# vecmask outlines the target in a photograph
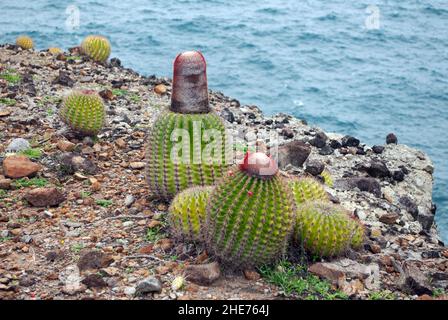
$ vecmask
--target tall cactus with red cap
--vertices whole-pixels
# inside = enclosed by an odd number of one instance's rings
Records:
[[[195,51],[190,51],[179,54],[175,59],[171,101],[170,107],[155,122],[149,133],[146,150],[147,166],[146,173],[148,183],[153,194],[164,199],[171,199],[180,191],[195,185],[212,185],[223,175],[227,166],[225,126],[219,117],[210,109],[208,95],[206,68],[206,63],[202,53]]]
[[[207,250],[216,256],[226,264],[239,267],[256,266],[273,261],[284,253],[295,222],[295,204],[289,188],[285,180],[278,173],[278,168],[274,160],[263,153],[247,153],[243,163],[239,167],[232,170],[217,185],[209,198],[207,209],[206,223],[204,228]]]

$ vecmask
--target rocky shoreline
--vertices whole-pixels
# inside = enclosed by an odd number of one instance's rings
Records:
[[[167,232],[164,220],[168,204],[150,198],[144,175],[144,147],[146,130],[170,100],[171,80],[154,76],[146,77],[123,67],[116,57],[104,65],[93,63],[78,55],[75,48],[71,53],[56,55],[30,50],[23,51],[12,45],[2,45],[0,51],[0,214],[0,299],[252,299],[307,298],[301,295],[286,294],[283,289],[262,278],[257,270],[246,270],[240,273],[223,272],[200,247],[174,242]],[[326,187],[333,202],[340,203],[355,214],[365,224],[367,239],[363,249],[349,252],[345,257],[329,261],[307,261],[307,272],[318,276],[352,299],[368,299],[375,295],[392,297],[396,299],[443,299],[448,286],[448,250],[441,241],[434,223],[435,207],[432,202],[433,164],[426,154],[399,143],[394,135],[388,135],[385,144],[369,147],[354,137],[325,132],[301,120],[281,113],[267,118],[257,106],[243,105],[219,92],[209,92],[212,108],[225,120],[226,126],[244,141],[250,136],[254,149],[272,145],[272,134],[278,135],[280,166],[284,175],[310,174],[322,180],[322,173],[332,178],[332,187]],[[96,140],[71,137],[58,118],[57,111],[62,97],[74,87],[99,90],[107,105],[108,123]],[[187,279],[181,290],[172,282],[180,276]],[[38,153],[11,157],[9,153],[32,150]],[[20,178],[35,175],[32,179]]]

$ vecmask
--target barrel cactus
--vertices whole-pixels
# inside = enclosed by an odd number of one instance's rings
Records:
[[[95,61],[102,62],[106,61],[110,55],[111,51],[111,47],[110,43],[106,37],[98,35],[89,35],[82,41],[81,46],[81,53],[88,56]]]
[[[311,177],[302,177],[298,178],[294,178],[289,181],[289,185],[292,191],[295,200],[297,205],[300,205],[307,201],[320,200],[326,201],[329,200],[327,193],[321,183],[315,179]]]
[[[59,48],[55,47],[50,47],[48,50],[48,52],[54,55],[60,54],[64,52]]]
[[[34,47],[33,41],[29,36],[25,36],[23,35],[16,38],[16,45],[25,50],[30,49]]]
[[[332,188],[334,184],[333,179],[330,172],[326,169],[321,173],[321,175],[324,179],[324,183],[331,188]]]
[[[173,235],[179,239],[194,241],[202,241],[202,231],[205,221],[205,214],[207,202],[213,189],[213,186],[197,186],[185,190],[179,193],[173,200],[169,209],[169,222]]]
[[[284,253],[294,225],[295,205],[286,182],[278,173],[277,163],[263,153],[256,153],[247,153],[243,162],[238,169],[230,170],[227,174],[216,186],[210,197],[207,207],[207,216],[204,230],[207,249],[224,263],[234,267],[250,267],[272,262],[278,258]]]
[[[62,107],[60,111],[60,116],[63,121],[75,131],[83,135],[87,135],[94,136],[99,133],[103,126],[105,121],[105,109],[102,98],[94,90],[83,90],[79,91],[75,91],[70,94],[64,99]]]
[[[148,135],[146,154],[147,162],[146,177],[152,193],[159,198],[169,200],[179,192],[189,187],[197,185],[212,185],[223,175],[227,167],[226,146],[226,134],[223,122],[209,107],[205,60],[201,53],[194,51],[181,53],[175,58],[173,84],[170,109],[162,113],[155,122]]]
[[[311,255],[315,257],[329,257],[341,255],[350,247],[357,248],[361,246],[364,238],[364,229],[361,223],[357,219],[353,217],[342,207],[329,202],[317,201],[313,201],[302,204],[297,211],[296,220],[296,224],[294,232],[294,241],[299,244]]]

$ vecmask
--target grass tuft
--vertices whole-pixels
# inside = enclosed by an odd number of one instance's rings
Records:
[[[110,207],[113,203],[113,201],[112,200],[102,199],[98,199],[100,200],[96,200],[96,204],[102,207],[106,207],[104,208]]]
[[[18,189],[28,187],[34,186],[37,187],[44,187],[48,184],[48,180],[44,178],[31,178],[33,179],[26,178],[23,178],[13,181],[12,185],[16,188]]]
[[[20,152],[20,154],[24,155],[31,159],[39,159],[42,155],[42,151],[39,149],[33,148],[31,148]]]
[[[307,272],[307,268],[299,264],[293,264],[283,259],[277,266],[264,266],[259,269],[260,274],[270,283],[277,285],[285,294],[287,296],[295,295],[302,299],[309,300],[335,300],[348,299],[347,295],[339,291],[333,289],[331,285],[328,281],[322,280],[318,277]]]

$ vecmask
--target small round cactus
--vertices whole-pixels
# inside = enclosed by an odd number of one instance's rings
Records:
[[[173,235],[179,239],[190,241],[202,241],[202,231],[205,221],[205,214],[207,202],[214,187],[209,186],[207,187],[193,187],[185,190],[178,194],[173,200],[169,209],[169,221]]]
[[[48,50],[49,53],[55,55],[62,53],[64,52],[59,48],[55,47],[50,47]]]
[[[329,257],[341,255],[350,247],[357,248],[361,246],[364,238],[364,229],[361,223],[353,217],[342,207],[328,202],[316,201],[312,201],[301,205],[297,212],[294,236],[295,242],[301,244],[306,251],[313,256],[318,257]]]
[[[298,178],[294,178],[289,181],[289,185],[292,191],[295,200],[297,205],[300,205],[308,201],[321,200],[325,201],[329,200],[327,193],[321,183],[315,179],[311,177],[302,177]]]
[[[275,162],[263,153],[247,153],[244,161],[238,169],[230,170],[227,174],[216,186],[210,197],[207,207],[207,214],[205,230],[207,250],[216,256],[224,263],[234,267],[258,266],[265,263],[273,262],[284,253],[294,225],[295,206],[289,189],[286,183],[278,173],[278,169]]]
[[[103,126],[105,121],[105,110],[102,98],[94,90],[83,90],[79,91],[75,91],[70,94],[64,99],[62,107],[60,111],[60,116],[63,121],[75,131],[83,135],[89,135],[93,136],[99,133]]]
[[[16,45],[25,50],[30,49],[34,47],[33,41],[29,36],[25,36],[23,35],[16,38]]]
[[[223,176],[229,162],[226,131],[223,123],[220,117],[211,111],[209,104],[205,60],[201,53],[194,51],[180,53],[175,59],[174,66],[173,86],[170,107],[168,111],[162,113],[156,120],[148,135],[146,155],[148,165],[146,172],[147,180],[153,195],[166,200],[170,200],[179,192],[192,186],[211,185]]]
[[[111,47],[110,43],[106,37],[98,35],[89,35],[82,41],[81,48],[81,53],[86,55],[95,61],[101,62],[105,62],[108,58],[111,52]]]
[[[330,172],[326,169],[321,173],[321,175],[324,179],[324,183],[331,188],[333,187],[334,183]]]

